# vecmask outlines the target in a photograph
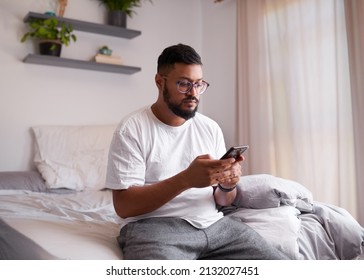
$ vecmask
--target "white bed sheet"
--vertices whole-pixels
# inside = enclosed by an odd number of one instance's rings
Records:
[[[93,191],[77,192],[66,194],[51,194],[39,193],[15,190],[0,190],[0,208],[1,218],[12,227],[34,241],[50,253],[61,259],[80,259],[84,260],[95,259],[99,260],[104,259],[122,259],[122,254],[116,239],[119,233],[121,222],[120,218],[116,215],[112,203],[112,195],[111,191]]]

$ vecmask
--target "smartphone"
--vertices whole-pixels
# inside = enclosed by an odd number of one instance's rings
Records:
[[[229,149],[221,158],[221,159],[225,159],[230,158],[232,157],[236,159],[237,158],[246,151],[249,147],[248,145],[243,145],[245,146],[234,146]]]

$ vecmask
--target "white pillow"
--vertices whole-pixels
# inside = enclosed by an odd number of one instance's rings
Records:
[[[32,128],[35,135],[35,154],[34,161],[38,170],[50,188],[66,188],[75,190],[96,189],[103,189],[105,181],[108,152],[113,133],[117,125],[94,125],[92,126],[38,126]]]

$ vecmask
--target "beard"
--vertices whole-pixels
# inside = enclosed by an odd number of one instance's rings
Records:
[[[199,100],[193,96],[188,96],[182,100],[179,104],[175,104],[170,101],[170,96],[169,92],[166,87],[163,92],[164,101],[165,101],[171,111],[176,115],[186,120],[188,120],[194,117],[198,109]],[[194,109],[190,110],[186,110],[182,109],[182,105],[184,101],[188,101],[193,99],[196,103],[196,107]]]

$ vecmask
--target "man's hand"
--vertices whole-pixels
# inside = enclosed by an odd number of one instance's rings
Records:
[[[225,189],[231,191],[223,191],[219,188],[216,188],[215,192],[214,193],[215,203],[221,206],[230,206],[233,202],[235,199],[237,191],[236,190],[236,185],[239,181],[242,174],[241,166],[241,162],[245,160],[246,159],[242,156],[236,159],[237,160],[232,163],[231,167],[224,171],[224,173],[228,175],[228,177],[224,177],[220,179],[219,184]]]
[[[224,172],[223,172],[225,176],[221,176],[219,179],[218,183],[222,185],[225,188],[230,189],[228,188],[233,188],[239,181],[241,176],[242,176],[241,162],[242,162],[246,159],[242,156],[239,156],[236,160],[232,162],[231,166],[224,170]]]
[[[196,158],[184,172],[187,180],[190,187],[204,187],[214,185],[218,183],[226,185],[227,187],[231,186],[233,187],[238,182],[241,175],[242,174],[241,169],[240,162],[245,159],[241,156],[237,159],[231,158],[220,160],[213,159],[210,155],[201,155]]]

